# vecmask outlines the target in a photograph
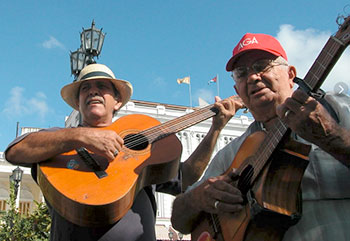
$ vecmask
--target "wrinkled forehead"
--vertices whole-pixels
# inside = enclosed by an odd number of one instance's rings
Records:
[[[101,84],[108,86],[112,89],[115,95],[116,96],[120,95],[119,94],[118,90],[116,88],[110,80],[106,79],[89,79],[91,80],[86,80],[81,83],[77,89],[76,97],[79,98],[81,88],[85,86],[97,86]]]
[[[83,86],[89,86],[93,85],[104,84],[109,86],[112,87],[113,85],[111,81],[107,79],[89,79],[91,80],[86,80],[81,83],[79,87],[79,89]]]
[[[275,59],[278,57],[268,52],[261,50],[250,50],[241,54],[237,59],[234,64],[233,68],[235,68],[241,66],[249,66],[258,60],[263,59]]]

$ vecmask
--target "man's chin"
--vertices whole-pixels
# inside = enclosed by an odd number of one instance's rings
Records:
[[[104,116],[106,111],[105,110],[104,108],[99,108],[95,106],[96,107],[88,108],[86,114],[89,116],[94,117],[94,119],[99,118],[97,117],[102,117]]]
[[[254,98],[250,99],[250,104],[252,109],[256,108],[260,109],[262,108],[266,108],[268,109],[273,107],[275,102],[273,98],[269,98],[266,96],[261,96],[258,98]]]

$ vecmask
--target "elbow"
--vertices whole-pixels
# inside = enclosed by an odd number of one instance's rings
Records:
[[[10,163],[13,165],[19,165],[23,164],[23,161],[20,159],[23,159],[20,155],[21,152],[17,150],[16,146],[13,146],[9,148],[5,151],[5,159]]]
[[[178,231],[184,234],[190,234],[192,230],[188,226],[184,225],[185,224],[176,218],[175,216],[175,219],[173,214],[171,218],[172,227]]]
[[[5,159],[10,163],[14,165],[16,165],[19,163],[16,161],[16,157],[15,152],[14,150],[13,152],[11,147],[10,149],[6,150],[5,155]]]
[[[192,229],[192,225],[193,221],[192,216],[188,214],[192,212],[183,207],[187,206],[182,202],[182,200],[185,194],[181,194],[174,200],[171,218],[171,222],[173,227],[178,231],[184,234],[188,234],[191,233]]]

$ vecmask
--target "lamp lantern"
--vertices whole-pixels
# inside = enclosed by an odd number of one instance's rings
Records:
[[[11,175],[9,176],[10,182],[14,183],[14,185],[15,197],[17,198],[18,189],[19,187],[19,183],[21,182],[23,175],[23,170],[20,168],[18,167],[13,170]]]
[[[87,62],[87,56],[85,52],[80,48],[75,51],[70,53],[70,54],[71,74],[75,75],[77,77],[82,69],[86,66]]]
[[[93,57],[98,57],[101,52],[105,36],[106,35],[102,32],[102,28],[100,29],[95,28],[95,22],[93,21],[90,29],[84,29],[83,27],[83,31],[81,34],[81,42],[83,51],[90,57],[89,60],[93,62]]]
[[[23,174],[23,170],[20,168],[18,167],[14,169],[12,173],[13,180],[15,183],[19,183],[22,179]]]

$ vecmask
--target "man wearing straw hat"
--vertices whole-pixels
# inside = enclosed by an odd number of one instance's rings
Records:
[[[115,113],[128,102],[133,90],[132,86],[128,81],[116,79],[113,73],[107,66],[100,64],[90,64],[81,71],[76,81],[63,87],[61,91],[62,98],[72,107],[80,112],[82,119],[81,127],[73,128],[52,128],[37,132],[26,134],[14,140],[5,151],[7,160],[13,164],[32,167],[33,176],[36,180],[36,163],[46,160],[54,156],[82,147],[86,148],[91,151],[112,161],[122,148],[124,141],[116,132],[109,130],[102,130],[93,127],[103,127],[112,124],[112,118]],[[140,240],[144,241],[155,240],[155,201],[152,192],[145,188],[138,193],[131,208],[122,219],[115,224],[103,227],[93,228],[81,227],[70,222],[59,215],[56,210],[50,208],[52,218],[51,235],[50,240],[119,240]],[[213,150],[218,134],[232,116],[233,102],[229,99],[215,104],[221,113],[214,118],[212,129],[209,132],[206,145]],[[197,161],[199,155],[204,156],[195,152],[183,165],[182,171],[184,183],[190,184],[199,178],[206,165],[210,155],[203,161]],[[163,187],[162,191],[174,194],[178,192],[179,181],[175,179],[175,186]]]

